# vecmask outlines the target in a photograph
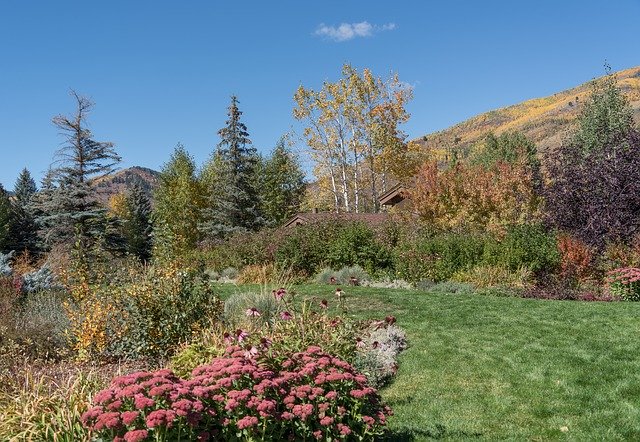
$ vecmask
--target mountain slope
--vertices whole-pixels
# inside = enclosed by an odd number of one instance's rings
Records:
[[[467,150],[486,137],[490,131],[498,135],[506,131],[519,131],[535,142],[539,150],[543,151],[560,143],[579,113],[583,103],[587,100],[591,92],[591,81],[574,88],[543,98],[534,99],[478,115],[447,129],[427,135],[413,141],[437,155],[445,153],[453,148]],[[615,73],[619,86],[632,105],[636,121],[640,122],[640,66]]]
[[[96,184],[101,200],[107,202],[112,195],[124,192],[136,183],[140,185],[150,197],[157,186],[159,182],[159,172],[148,168],[136,166],[120,170],[113,174],[99,180]]]

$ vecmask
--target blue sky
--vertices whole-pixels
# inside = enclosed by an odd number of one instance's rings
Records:
[[[97,103],[89,122],[97,140],[115,142],[125,167],[137,165],[160,169],[178,142],[182,142],[200,164],[213,151],[231,94],[237,94],[253,142],[261,152],[268,152],[282,133],[299,128],[292,116],[293,94],[298,85],[319,88],[324,79],[337,80],[342,64],[348,62],[360,69],[366,66],[382,77],[397,71],[401,80],[414,86],[414,99],[408,107],[413,117],[404,129],[411,138],[447,127],[478,113],[563,90],[601,75],[605,59],[615,71],[640,65],[638,38],[640,0],[594,1],[354,1],[170,1],[34,1],[0,0],[0,182],[11,189],[20,170],[26,166],[39,180],[62,142],[50,120],[56,114],[74,112],[69,88],[92,98]]]

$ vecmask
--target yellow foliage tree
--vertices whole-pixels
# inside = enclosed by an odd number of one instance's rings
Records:
[[[306,123],[304,133],[311,157],[315,162],[314,173],[318,181],[322,183],[321,190],[327,188],[332,198],[334,210],[348,212],[378,211],[379,207],[378,197],[386,190],[390,179],[399,179],[394,174],[407,169],[398,166],[404,163],[406,149],[405,136],[398,127],[410,118],[404,107],[412,95],[411,90],[395,75],[385,80],[375,76],[366,68],[361,73],[347,63],[342,70],[342,77],[335,83],[325,81],[318,91],[300,86],[294,96],[296,103],[293,113],[295,118]]]

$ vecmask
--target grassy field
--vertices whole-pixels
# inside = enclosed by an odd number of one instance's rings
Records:
[[[535,440],[640,440],[640,303],[595,303],[486,297],[478,295],[445,295],[406,290],[347,288],[349,314],[364,318],[380,318],[393,313],[408,334],[411,346],[402,356],[398,377],[381,393],[396,412],[390,423],[395,440],[403,441],[436,439]],[[305,285],[294,288],[299,294],[332,300],[332,287]],[[226,284],[217,287],[224,298],[233,292],[257,289]]]

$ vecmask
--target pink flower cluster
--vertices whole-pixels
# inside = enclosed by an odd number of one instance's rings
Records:
[[[609,271],[607,275],[607,279],[609,283],[618,282],[622,284],[629,284],[640,281],[640,268],[630,267],[625,267],[623,268],[619,268]]]
[[[319,347],[310,347],[304,352],[297,353],[279,363],[260,354],[248,354],[241,346],[231,346],[224,356],[194,370],[190,379],[180,379],[167,369],[151,373],[140,372],[113,379],[110,387],[94,396],[94,406],[82,416],[83,424],[101,436],[108,436],[121,441],[137,441],[152,440],[159,433],[172,440],[198,433],[200,441],[215,437],[224,440],[241,433],[250,438],[265,437],[265,430],[269,440],[309,438],[324,439],[345,439],[353,435],[368,438],[381,434],[391,410],[383,404],[375,389],[368,387],[366,377],[358,373],[345,361],[325,353]]]
[[[623,300],[636,301],[640,301],[640,268],[629,267],[615,269],[608,272],[606,281],[609,285],[611,294],[621,297]]]

